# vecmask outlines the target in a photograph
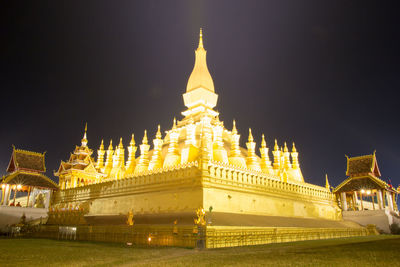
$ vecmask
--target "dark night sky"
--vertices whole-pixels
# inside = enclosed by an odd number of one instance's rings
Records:
[[[152,140],[158,123],[165,130],[172,126],[173,117],[182,118],[180,112],[185,110],[182,97],[194,63],[194,51],[197,46],[199,28],[203,27],[208,64],[219,98],[217,109],[229,130],[235,117],[244,144],[250,126],[259,144],[261,133],[265,133],[269,147],[273,147],[273,140],[295,142],[300,154],[300,162],[306,182],[324,185],[326,172],[334,187],[345,178],[346,160],[344,155],[354,156],[372,153],[376,148],[379,165],[384,179],[390,178],[396,187],[400,182],[398,172],[400,160],[399,118],[397,92],[400,88],[399,73],[399,30],[398,9],[386,1],[128,1],[1,1],[0,8],[0,83],[1,92],[0,173],[5,174],[13,144],[18,148],[42,152],[47,151],[47,175],[53,177],[52,173],[81,140],[85,123],[87,120],[89,146],[96,150],[102,137],[107,145],[111,137],[115,143],[122,136],[126,146],[131,133],[135,133],[137,143],[141,142],[144,129],[148,130]]]

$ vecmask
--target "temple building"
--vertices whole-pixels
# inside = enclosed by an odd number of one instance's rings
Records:
[[[78,238],[89,240],[108,240],[112,235],[125,240],[132,239],[138,243],[146,244],[150,242],[161,245],[196,246],[194,242],[201,238],[205,247],[233,246],[310,239],[374,234],[373,229],[362,227],[355,223],[343,221],[341,211],[334,194],[330,191],[329,186],[323,187],[307,183],[303,176],[298,152],[294,143],[274,141],[271,150],[264,136],[253,136],[251,129],[245,135],[246,147],[240,147],[241,136],[236,127],[237,122],[233,121],[233,129],[227,129],[215,109],[218,98],[212,77],[207,66],[203,37],[200,30],[199,44],[195,52],[195,61],[193,70],[189,77],[183,99],[186,109],[182,112],[183,118],[171,120],[171,127],[163,135],[159,126],[154,127],[154,136],[145,130],[138,148],[133,134],[127,149],[120,138],[118,145],[114,147],[111,139],[106,151],[102,140],[95,161],[92,157],[92,151],[88,146],[86,128],[80,145],[75,148],[68,161],[62,162],[56,174],[59,178],[61,188],[54,196],[49,215],[47,233],[49,237],[59,234],[56,226],[71,227],[76,230]]]
[[[352,221],[365,225],[370,224],[375,224],[382,232],[390,233],[389,226],[394,223],[400,224],[400,220],[398,208],[396,202],[396,198],[399,191],[391,185],[382,180],[380,171],[378,165],[375,152],[373,154],[355,157],[347,158],[347,168],[346,175],[349,177],[341,183],[333,190],[343,211],[343,218]]]
[[[60,189],[64,189],[69,188],[86,185],[102,181],[101,177],[102,178],[107,176],[96,169],[96,164],[91,156],[93,152],[87,145],[88,144],[87,135],[87,126],[86,124],[84,135],[81,141],[81,146],[76,146],[74,152],[70,154],[70,158],[67,162],[61,161],[58,171],[53,174],[59,177],[59,185]],[[103,150],[104,152],[104,147],[102,142]],[[98,162],[98,164],[102,164],[102,162]]]
[[[44,175],[46,170],[45,163],[45,153],[41,153],[18,149],[13,146],[13,149],[7,169],[7,174],[1,178],[0,205],[0,230],[6,225],[18,222],[23,214],[25,215],[27,220],[32,220],[40,218],[46,218],[48,209],[52,193],[59,189],[57,184],[51,179]]]

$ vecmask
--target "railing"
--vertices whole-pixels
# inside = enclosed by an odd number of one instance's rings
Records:
[[[94,198],[132,194],[133,193],[151,189],[156,190],[165,187],[169,187],[178,185],[193,185],[193,178],[199,178],[199,170],[197,162],[196,162],[186,164],[160,170],[148,171],[133,175],[133,176],[118,180],[110,180],[95,184],[92,184],[80,187],[66,189],[59,192],[56,198],[62,197],[64,202],[82,200],[86,200]]]
[[[240,168],[236,168],[233,166],[217,162],[210,162],[208,166],[208,170],[210,177],[210,182],[217,184],[258,190],[269,192],[294,193],[303,196],[311,197],[315,199],[334,200],[334,195],[330,191],[323,187],[306,183],[301,183],[285,182],[281,181],[279,177],[272,175]]]

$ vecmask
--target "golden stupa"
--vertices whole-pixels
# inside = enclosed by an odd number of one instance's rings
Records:
[[[246,148],[240,147],[240,135],[237,130],[235,120],[231,130],[225,128],[215,108],[218,96],[215,92],[213,80],[208,70],[201,29],[199,43],[195,53],[195,63],[183,97],[186,109],[181,120],[173,119],[171,127],[163,137],[159,125],[151,147],[146,130],[139,146],[140,156],[136,157],[136,144],[133,134],[127,149],[127,161],[122,139],[114,149],[111,139],[107,151],[102,141],[95,161],[92,157],[85,131],[81,146],[77,146],[67,162],[62,162],[55,175],[59,177],[60,190],[54,196],[49,215],[48,225],[78,226],[82,229],[104,226],[109,232],[122,231],[117,226],[124,227],[128,214],[134,222],[132,231],[147,236],[157,232],[158,237],[150,239],[161,245],[179,245],[192,246],[195,233],[203,235],[206,247],[229,246],[285,241],[283,236],[292,233],[290,240],[314,239],[318,232],[318,238],[323,238],[369,234],[365,228],[341,221],[341,211],[334,196],[328,188],[306,183],[303,178],[294,142],[290,152],[286,142],[280,146],[275,138],[271,161],[270,152],[264,137],[255,137],[249,128]],[[231,236],[231,240],[222,242],[216,236]],[[277,239],[272,241],[266,237],[274,232]],[[259,156],[255,139],[260,141]],[[146,242],[138,237],[137,242]]]

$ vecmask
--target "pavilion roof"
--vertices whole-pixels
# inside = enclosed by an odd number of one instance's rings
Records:
[[[335,193],[357,191],[362,190],[383,189],[397,192],[397,189],[393,188],[380,178],[381,174],[377,162],[375,152],[371,155],[367,155],[355,157],[347,158],[347,168],[346,175],[349,177],[336,187],[333,191]]]
[[[333,191],[333,193],[349,192],[354,191],[359,191],[363,189],[365,190],[380,189],[384,189],[388,190],[390,188],[387,183],[380,179],[371,175],[364,175],[366,176],[361,176],[357,177],[353,176],[348,178],[336,187]]]
[[[57,184],[49,178],[41,173],[24,171],[19,170],[7,175],[2,178],[2,183],[11,184],[20,184],[26,186],[30,186],[46,188],[55,190],[59,188]]]
[[[7,170],[7,172],[11,173],[15,171],[21,170],[28,170],[34,172],[44,172],[46,171],[45,164],[45,153],[41,153],[24,150],[14,148],[13,146],[13,150]]]
[[[380,177],[381,175],[380,171],[379,170],[375,154],[374,152],[372,155],[367,155],[355,157],[347,158],[347,168],[346,175],[349,176],[359,176],[371,173],[376,177]]]

